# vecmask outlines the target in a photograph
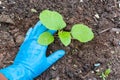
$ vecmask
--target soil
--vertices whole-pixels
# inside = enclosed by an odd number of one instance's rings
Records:
[[[72,43],[67,47],[63,46],[58,38],[56,38],[54,43],[50,45],[48,49],[48,53],[50,53],[58,49],[63,49],[66,51],[66,55],[60,60],[40,76],[35,79],[36,80],[103,80],[99,77],[101,76],[97,73],[100,73],[109,68],[111,69],[111,73],[110,74],[107,78],[107,80],[120,80],[120,6],[120,2],[116,0],[0,0],[0,15],[8,15],[11,21],[12,20],[13,20],[12,24],[11,22],[1,21],[0,26],[0,68],[2,68],[12,64],[15,57],[28,29],[34,26],[39,19],[38,16],[41,11],[45,9],[48,9],[57,11],[63,15],[66,22],[68,26],[64,29],[69,31],[74,24],[78,23],[82,23],[88,25],[93,31],[95,35],[95,38],[91,41],[87,43],[80,43],[76,40],[72,40]],[[31,11],[31,9],[34,9],[38,11],[36,13]],[[100,64],[100,65],[96,67],[94,65],[96,64]]]

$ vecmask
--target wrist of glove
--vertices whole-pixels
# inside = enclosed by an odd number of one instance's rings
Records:
[[[53,34],[57,31],[54,31],[46,29],[47,28],[43,26],[39,20],[36,25],[35,25],[33,29],[31,28],[29,29],[27,33],[24,41],[20,47],[20,48],[19,52],[18,52],[13,64],[12,65],[0,70],[0,74],[1,73],[9,79],[7,80],[32,80],[36,77],[42,73],[58,60],[64,56],[65,55],[65,51],[63,50],[58,50],[51,54],[50,56],[46,57],[46,51],[48,46],[43,46],[39,44],[38,44],[37,40],[38,40],[39,35],[46,31],[51,32],[49,33]]]
[[[0,70],[0,74],[1,73],[9,80],[32,80],[32,76],[33,74],[30,70],[25,68],[23,65],[19,64],[20,65],[13,65],[15,64],[11,65],[5,68]]]

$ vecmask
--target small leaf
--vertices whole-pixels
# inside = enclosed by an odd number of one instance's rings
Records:
[[[47,27],[48,29],[55,30],[59,30],[64,28],[65,26],[66,28],[66,23],[64,21],[62,15],[55,11],[45,10],[41,12],[39,17],[43,25]]]
[[[105,73],[106,78],[110,73],[111,71],[110,67],[109,69],[106,69],[104,75]]]
[[[102,72],[101,76],[103,77],[101,78],[106,78],[105,74]]]
[[[106,80],[106,77],[104,73],[102,72],[101,76],[99,76],[103,79],[101,80]]]
[[[51,44],[54,40],[54,38],[52,34],[48,32],[45,32],[41,34],[38,39],[38,43],[41,45],[47,45]]]
[[[68,46],[69,45],[71,41],[71,37],[70,32],[60,31],[59,30],[58,35],[62,43],[66,46]]]
[[[94,35],[91,29],[87,26],[83,24],[77,24],[73,26],[71,32],[72,35],[74,39],[76,39],[80,41],[81,42],[87,42],[93,39],[94,37]]]

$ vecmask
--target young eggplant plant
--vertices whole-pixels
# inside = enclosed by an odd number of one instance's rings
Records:
[[[71,39],[75,39],[79,41],[84,43],[89,41],[93,39],[94,37],[94,35],[91,29],[87,26],[83,24],[75,24],[72,28],[70,32],[66,31],[65,31],[62,29],[66,27],[66,24],[64,20],[63,19],[62,15],[55,11],[45,10],[44,10],[40,13],[39,17],[42,24],[47,28],[51,30],[57,30],[58,32],[58,36],[62,43],[66,46],[67,46],[71,43]],[[46,31],[47,32],[42,33],[39,37],[38,39],[38,43],[41,45],[48,45],[52,43],[53,41],[54,43],[54,38],[52,34],[51,33]]]

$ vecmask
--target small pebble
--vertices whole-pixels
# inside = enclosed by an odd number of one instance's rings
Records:
[[[80,0],[80,2],[83,2],[83,0]]]
[[[116,31],[116,34],[119,34],[120,32],[118,31]]]
[[[116,53],[114,52],[116,51],[111,51],[112,54]]]
[[[91,73],[96,73],[93,71],[91,71]]]
[[[100,18],[99,15],[100,14],[95,14],[95,16],[98,20]]]
[[[1,4],[2,4],[1,0],[0,3]]]
[[[76,64],[72,65],[76,68],[77,68],[77,65]]]
[[[79,73],[82,73],[82,70],[79,70]]]
[[[57,69],[53,66],[52,65],[52,70],[56,70]]]
[[[3,8],[4,9],[5,9],[4,5]]]
[[[120,7],[120,2],[119,4],[119,9]]]
[[[94,71],[99,72],[101,71],[98,69]]]
[[[32,7],[31,12],[37,13],[37,10],[33,8]]]

